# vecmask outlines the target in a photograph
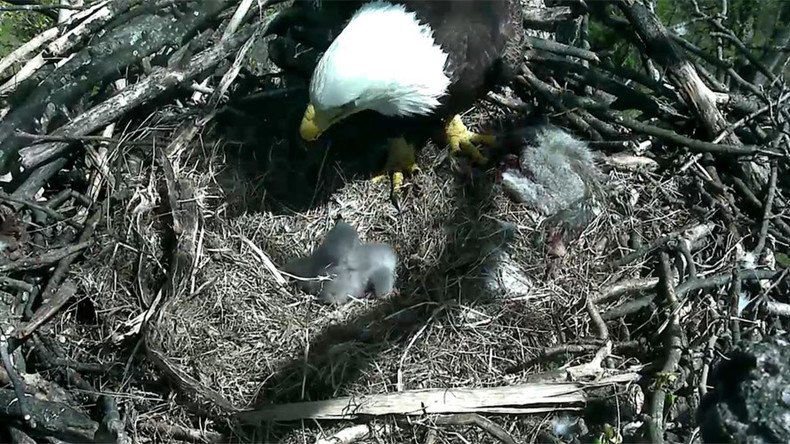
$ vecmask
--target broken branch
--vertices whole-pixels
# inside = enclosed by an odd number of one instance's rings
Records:
[[[474,389],[456,388],[429,389],[339,398],[329,400],[275,405],[237,413],[236,418],[245,423],[255,424],[267,421],[290,421],[306,419],[333,420],[352,419],[362,416],[375,416],[397,414],[410,416],[415,415],[453,413],[473,413],[477,412],[519,414],[546,412],[554,411],[558,408],[577,409],[587,401],[583,389],[638,380],[637,374],[623,374],[602,379],[593,383],[570,382],[564,383],[537,383]]]

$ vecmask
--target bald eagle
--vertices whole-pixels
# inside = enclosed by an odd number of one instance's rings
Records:
[[[405,175],[416,171],[414,145],[406,132],[441,127],[451,152],[466,154],[474,163],[485,163],[487,159],[479,150],[479,145],[494,145],[495,136],[478,134],[469,130],[459,116],[514,71],[523,54],[520,0],[380,0],[350,2],[341,0],[334,10],[349,13],[338,25],[329,45],[317,61],[309,83],[309,101],[300,125],[300,136],[307,141],[315,141],[331,127],[358,114],[375,113],[389,119],[390,124],[401,132],[388,139],[388,157],[385,174],[375,178],[392,177],[395,187],[399,187]],[[323,0],[324,7],[330,2]]]

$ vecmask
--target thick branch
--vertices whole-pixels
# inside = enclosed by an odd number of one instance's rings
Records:
[[[72,442],[93,442],[94,435],[99,426],[86,415],[64,404],[42,400],[31,396],[28,400],[31,414],[37,425],[35,429],[31,429],[29,433],[34,436],[44,437],[49,436]],[[0,389],[0,419],[6,424],[15,422],[21,415],[20,404],[15,401],[16,396],[13,390]],[[25,431],[24,425],[19,426]]]
[[[667,31],[655,15],[643,4],[632,1],[620,0],[617,5],[633,26],[644,44],[650,57],[667,69],[667,74],[672,83],[678,87],[687,103],[695,110],[708,135],[712,139],[727,127],[727,122],[717,108],[715,93],[708,88],[699,76],[694,67],[685,57],[682,51],[672,39]],[[727,144],[740,145],[740,141],[733,133],[724,138]]]
[[[72,137],[83,136],[99,129],[140,105],[160,95],[174,87],[193,79],[230,55],[248,39],[258,26],[265,26],[272,18],[264,18],[264,24],[256,24],[240,29],[236,35],[193,57],[187,66],[182,69],[178,67],[155,69],[147,78],[123,90],[115,96],[88,111],[57,130],[53,135]],[[20,149],[23,166],[30,168],[59,155],[69,149],[69,143],[53,142]]]

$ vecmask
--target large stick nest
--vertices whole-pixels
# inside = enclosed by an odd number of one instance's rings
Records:
[[[3,188],[0,283],[3,305],[0,379],[10,400],[23,390],[36,397],[0,409],[0,416],[10,418],[7,435],[80,440],[240,440],[295,442],[327,436],[348,426],[348,422],[241,425],[233,417],[240,410],[264,405],[429,388],[477,388],[641,372],[639,384],[613,386],[590,393],[587,406],[534,415],[490,415],[470,422],[441,416],[368,418],[370,442],[507,442],[552,441],[577,418],[585,419],[589,439],[686,440],[698,434],[694,412],[708,389],[707,376],[719,359],[743,343],[786,332],[788,299],[784,271],[788,264],[786,92],[780,75],[767,72],[717,17],[700,9],[697,19],[732,37],[733,59],[752,65],[750,77],[666,29],[642,3],[522,2],[529,47],[521,74],[463,117],[472,128],[517,133],[528,117],[540,116],[590,144],[606,177],[584,223],[571,223],[566,212],[550,218],[507,197],[495,168],[476,169],[432,142],[417,153],[422,172],[411,179],[399,199],[400,212],[391,204],[389,185],[368,180],[380,150],[361,155],[360,128],[339,135],[329,149],[303,147],[294,136],[306,102],[303,49],[286,36],[262,37],[262,29],[288,6],[235,2],[163,2],[157,10],[133,0],[98,2],[0,62],[6,100],[0,123],[0,165],[9,178]],[[314,250],[339,216],[357,229],[363,241],[390,243],[399,256],[397,293],[381,300],[363,299],[341,307],[324,306],[283,280],[280,268],[289,259]],[[616,51],[589,46],[591,25],[620,34],[619,47],[642,58],[637,67],[621,66]],[[98,37],[88,40],[73,29],[93,30]],[[11,79],[7,67],[27,66]],[[46,408],[62,411],[46,423]],[[54,59],[36,62],[38,52]]]

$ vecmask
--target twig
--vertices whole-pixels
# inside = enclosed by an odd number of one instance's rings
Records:
[[[663,251],[659,255],[659,274],[661,282],[670,311],[670,319],[669,326],[664,335],[664,342],[666,350],[666,358],[660,374],[655,384],[656,388],[651,399],[649,415],[650,419],[647,423],[648,429],[652,443],[660,444],[664,442],[665,425],[664,420],[664,405],[667,391],[664,385],[669,383],[671,377],[676,371],[682,355],[682,331],[680,327],[677,311],[678,303],[669,262],[669,255]]]
[[[686,263],[687,268],[688,280],[693,280],[698,278],[697,270],[696,267],[691,250],[692,245],[690,245],[685,239],[681,239],[673,243],[674,248],[679,252],[684,259]]]
[[[84,223],[88,217],[89,209],[98,199],[101,192],[103,183],[106,183],[110,190],[115,188],[115,177],[111,175],[109,166],[110,158],[108,143],[99,143],[97,150],[90,146],[86,146],[86,162],[94,167],[90,173],[88,185],[85,198],[84,207],[79,210],[76,216],[77,220]],[[105,127],[102,132],[103,137],[112,137],[115,131],[115,121]],[[122,78],[113,82],[117,92],[127,87],[127,80]]]
[[[17,199],[31,199],[47,182],[53,176],[65,166],[68,161],[67,157],[61,157],[50,162],[35,169],[21,185],[13,192],[11,196]]]
[[[652,290],[658,284],[659,278],[643,278],[645,279],[623,280],[601,290],[600,294],[593,297],[593,301],[596,303],[600,303],[628,294]]]
[[[121,419],[116,402],[111,396],[105,395],[101,395],[98,400],[102,410],[103,416],[100,426],[96,433],[97,442],[109,442],[121,444],[128,442],[124,427],[124,423]]]
[[[711,179],[719,176],[710,174],[709,169],[705,169],[706,176],[704,178],[701,172],[695,170],[695,184],[700,194],[709,207],[715,208],[733,237],[740,238],[740,232],[736,223],[735,213],[736,209],[731,200],[732,196],[728,192],[718,185],[718,179]],[[720,198],[715,197],[707,188],[714,188],[714,192],[719,194]]]
[[[0,262],[0,272],[22,271],[43,268],[51,265],[73,254],[78,253],[91,245],[92,241],[87,241],[51,250],[38,255],[30,256],[12,261],[4,261]]]
[[[235,35],[193,57],[184,69],[172,69],[158,68],[147,77],[84,113],[57,130],[55,135],[72,137],[86,135],[103,127],[132,109],[180,84],[190,80],[214,66],[242,44],[259,28],[265,28],[277,14],[272,14],[256,25],[243,28]],[[23,166],[30,168],[63,155],[69,148],[69,144],[61,142],[50,142],[45,144],[25,147],[19,151]]]
[[[716,96],[704,83],[694,67],[687,59],[656,15],[643,4],[638,2],[619,0],[617,4],[618,8],[628,20],[643,43],[649,56],[665,68],[668,79],[676,86],[686,102],[694,111],[710,138],[714,137],[726,127],[727,121],[717,107]],[[741,141],[733,134],[729,134],[725,140],[733,148],[739,147]],[[733,155],[737,150],[729,149],[722,151]],[[752,151],[757,149],[752,147]]]
[[[767,190],[764,207],[763,219],[761,225],[757,244],[753,252],[756,258],[759,258],[765,245],[767,235],[771,216],[772,208],[775,197],[777,185],[778,167],[775,161],[772,165]]]
[[[567,344],[545,348],[541,350],[538,356],[527,361],[513,366],[506,369],[504,373],[509,374],[517,373],[528,369],[533,365],[550,359],[556,356],[567,354],[573,355],[594,352],[600,350],[602,341],[596,340],[597,343],[583,344]],[[615,353],[621,353],[625,351],[632,350],[640,346],[640,342],[636,340],[632,340],[623,342],[613,343],[612,346]]]
[[[510,374],[524,371],[536,363],[541,362],[558,355],[569,354],[579,354],[592,352],[598,350],[599,346],[595,344],[567,344],[559,346],[544,348],[538,356],[520,364],[507,369],[505,373]]]
[[[730,179],[735,186],[735,188],[744,199],[748,203],[756,210],[759,209],[764,213],[764,205],[756,196],[749,186],[740,178],[736,176],[731,176]],[[790,226],[779,218],[775,219],[775,224],[786,236],[790,236]]]
[[[610,139],[617,139],[622,137],[622,133],[619,131],[612,125],[602,120],[585,110],[579,110],[578,112],[587,123],[598,132],[602,135]]]
[[[446,307],[442,305],[432,311],[431,315],[424,323],[418,331],[414,334],[405,348],[398,362],[398,367],[396,373],[396,387],[399,392],[403,392],[405,385],[403,379],[403,367],[409,352],[412,347],[440,312],[442,312]]]
[[[729,293],[729,320],[730,332],[732,340],[732,344],[734,345],[740,342],[741,336],[739,320],[740,312],[739,313],[742,283],[740,279],[738,279],[738,269],[732,271],[732,275],[731,284]]]
[[[723,26],[718,20],[713,20],[709,22],[720,32],[711,32],[711,36],[718,37],[723,37],[731,41],[735,46],[749,61],[757,69],[766,76],[766,78],[772,82],[776,82],[777,78],[760,60],[756,58],[750,49],[736,36],[732,32],[732,31]]]
[[[220,442],[224,438],[221,434],[209,431],[191,429],[177,425],[161,423],[150,420],[139,424],[139,430],[152,434],[163,435],[163,437],[182,441],[199,442]]]
[[[65,188],[47,200],[44,205],[51,209],[55,209],[66,202],[69,198],[76,197],[71,194],[75,193],[71,188]]]
[[[503,443],[508,444],[516,444],[515,439],[502,427],[490,420],[476,413],[469,413],[465,414],[460,414],[441,416],[437,417],[434,421],[436,425],[474,425]]]
[[[641,258],[646,255],[656,251],[681,238],[685,238],[691,245],[692,250],[697,242],[702,238],[707,236],[712,232],[714,225],[710,223],[697,225],[682,229],[659,238],[649,245],[632,252],[611,264],[612,268],[621,267]]]
[[[80,224],[72,219],[62,215],[50,207],[38,204],[25,199],[19,199],[0,191],[0,200],[2,200],[18,204],[29,208],[36,211],[39,211],[57,221],[64,222],[76,228],[83,228]]]
[[[28,41],[0,60],[0,77],[5,77],[5,71],[18,63],[25,62],[28,57],[31,54],[47,42],[55,38],[60,33],[59,28],[55,27],[47,30]]]
[[[587,296],[585,304],[588,312],[593,323],[598,331],[598,337],[603,340],[607,340],[609,337],[609,333],[606,324],[601,315],[597,307],[590,296]]]
[[[72,14],[60,22],[58,27],[54,27],[33,38],[29,44],[24,45],[0,62],[0,73],[17,63],[25,61],[31,53],[39,51],[37,55],[29,59],[25,64],[10,80],[0,87],[0,91],[9,92],[14,89],[22,82],[30,77],[50,59],[61,56],[92,32],[96,31],[97,26],[107,22],[131,3],[139,2],[141,0],[115,0],[111,3],[107,0],[102,0],[79,12]],[[77,25],[72,27],[76,22],[81,22]],[[42,50],[43,45],[47,46]]]
[[[160,349],[160,345],[150,334],[150,322],[161,305],[177,299],[191,290],[189,284],[199,252],[197,242],[202,221],[195,195],[194,185],[188,180],[177,180],[173,166],[168,156],[181,145],[182,136],[187,137],[197,125],[188,125],[187,130],[168,146],[156,150],[159,163],[164,172],[164,184],[167,194],[163,207],[168,212],[171,219],[171,235],[174,241],[168,250],[169,262],[166,278],[157,293],[156,297],[149,307],[134,320],[130,334],[142,333],[147,357],[178,391],[194,399],[203,399],[193,403],[192,407],[201,410],[201,414],[217,417],[212,411],[223,408],[225,412],[234,412],[238,409],[220,394],[183,371],[178,365],[174,365]]]
[[[251,240],[241,234],[240,236],[235,236],[252,249],[255,254],[263,265],[271,274],[279,286],[283,286],[287,285],[287,281],[265,252],[256,245]]]
[[[45,299],[43,304],[35,313],[32,319],[26,324],[21,327],[16,333],[16,337],[20,340],[26,338],[58,312],[76,293],[78,287],[72,282],[68,280],[61,285],[51,299]]]
[[[97,30],[99,26],[110,21],[127,8],[140,1],[139,0],[125,1],[114,0],[110,1],[97,1],[88,8],[69,17],[66,22],[59,24],[62,26],[66,24],[79,21],[78,25],[73,27],[46,46],[45,53],[49,56],[54,57],[63,55],[77,44]]]
[[[423,444],[435,444],[437,439],[438,439],[438,433],[436,429],[430,429],[426,434],[425,441],[424,439]]]
[[[718,15],[714,20],[720,23],[724,19],[726,20],[728,12],[728,0],[721,0],[721,10]],[[724,53],[723,42],[721,38],[716,38],[716,55],[718,60],[724,60]],[[717,76],[718,80],[724,82],[724,72],[721,70],[717,70]]]
[[[26,4],[28,5],[23,5],[1,6],[0,11],[26,11],[37,12],[42,11],[63,9],[74,10],[82,10],[86,8],[84,6],[62,5],[63,4],[52,5]]]
[[[283,99],[294,93],[303,93],[306,88],[299,86],[293,86],[289,87],[284,87],[265,90],[254,93],[235,99],[235,103],[244,103],[256,101],[276,99]]]
[[[40,54],[29,60],[23,67],[16,71],[12,77],[0,86],[0,95],[6,95],[15,89],[20,84],[30,77],[39,69],[47,63],[42,54]]]
[[[256,41],[261,32],[265,31],[265,27],[257,27],[255,32],[249,38],[241,47],[237,53],[233,63],[220,80],[218,86],[208,101],[215,107],[217,106],[239,74],[243,65],[247,53]],[[239,5],[237,10],[231,20],[222,38],[223,40],[229,38],[235,30],[252,4],[252,0],[243,0]]]
[[[552,7],[550,8],[525,8],[523,16],[523,26],[528,29],[552,32],[557,27],[558,23],[568,22],[574,19],[579,14],[573,8],[567,7]]]
[[[55,368],[61,373],[63,378],[70,384],[82,391],[82,395],[86,397],[92,402],[98,402],[98,393],[92,385],[90,384],[73,368],[65,366],[61,367],[54,367],[54,363],[58,362],[64,359],[64,354],[60,348],[56,341],[42,336],[36,332],[30,338],[36,347],[32,347],[38,359],[42,361],[49,368]]]
[[[108,366],[100,364],[95,364],[72,361],[68,359],[52,356],[47,364],[48,368],[66,367],[81,372],[102,374],[106,373],[111,369]]]
[[[766,310],[771,314],[785,317],[790,317],[790,304],[782,303],[766,297],[765,306]]]
[[[28,423],[30,427],[35,428],[36,424],[32,417],[29,403],[25,391],[25,385],[12,362],[9,352],[9,339],[4,333],[0,333],[0,357],[7,374],[12,383],[16,396],[16,400],[19,404],[19,410],[22,414],[23,420]]]
[[[29,295],[28,300],[27,300],[23,309],[23,319],[27,320],[32,319],[33,315],[34,315],[33,311],[33,307],[37,298],[40,293],[41,287],[37,284],[38,285],[33,285],[32,290]]]
[[[222,40],[225,40],[231,37],[232,34],[236,32],[239,27],[253,4],[253,0],[242,0],[229,21],[221,37]],[[269,5],[261,5],[265,7]]]
[[[682,118],[687,118],[673,107],[661,100],[656,99],[659,91],[650,95],[611,76],[607,76],[597,70],[567,59],[562,59],[558,57],[542,57],[530,59],[531,63],[541,67],[546,67],[558,73],[564,73],[570,70],[571,76],[580,86],[594,85],[600,90],[610,94],[617,98],[617,102],[622,102],[621,106],[638,108],[649,115],[673,119]]]
[[[111,137],[97,136],[88,136],[90,135],[78,136],[50,135],[41,135],[29,133],[19,130],[15,131],[18,136],[30,139],[34,142],[29,145],[34,145],[38,143],[51,142],[62,142],[66,143],[83,142],[99,142],[112,143],[118,145],[125,144],[133,146],[150,146],[151,142],[149,141],[128,141]]]
[[[208,89],[213,97],[214,107],[226,92],[230,82],[238,75],[238,65],[248,50],[251,40],[254,40],[258,31],[257,31],[238,53],[233,65],[223,77],[219,85],[223,85],[228,77],[232,77],[230,81],[225,86],[221,86],[215,90],[208,86],[209,78],[205,78],[201,83],[194,82],[194,92],[191,99],[194,103],[201,103],[204,92],[199,89]],[[242,0],[236,8],[233,15],[227,24],[220,38],[220,42],[226,41],[236,32],[241,24],[245,19],[253,4],[253,0]]]
[[[601,314],[602,319],[606,321],[624,317],[632,314],[652,305],[654,297],[653,295],[649,295],[634,300],[625,302],[610,309]]]
[[[14,444],[37,444],[36,440],[35,440],[18,428],[10,426],[8,428],[8,432],[10,436],[11,440]]]
[[[58,311],[70,298],[76,292],[76,288],[73,283],[68,283],[72,287],[64,291],[60,284],[70,268],[72,263],[77,259],[79,253],[73,253],[61,259],[49,279],[46,286],[42,292],[41,297],[44,302],[40,308],[36,312],[28,325],[21,330],[26,332],[25,336],[29,335],[33,331],[42,324],[34,324],[33,319],[38,320],[43,323]],[[98,224],[106,210],[109,202],[105,201],[103,205],[94,212],[94,213],[88,220],[85,227],[78,240],[80,242],[89,242]]]
[[[70,442],[94,442],[93,438],[98,425],[85,414],[65,404],[38,399],[34,397],[28,397],[31,408],[31,414],[36,424],[36,436],[51,437],[68,440]],[[14,394],[9,390],[0,389],[0,416],[13,418],[21,416],[20,404],[14,401]]]
[[[29,293],[33,291],[34,286],[24,281],[13,279],[9,277],[5,276],[0,276],[0,288],[8,288],[20,290]]]
[[[557,108],[571,124],[581,132],[585,134],[589,134],[593,140],[602,140],[601,135],[596,131],[583,119],[579,115],[568,108],[561,99],[559,94],[555,88],[543,82],[525,65],[522,66],[523,76],[516,77],[516,80],[527,88],[534,88]],[[590,106],[599,106],[593,100],[587,99],[586,103],[590,104]]]
[[[721,274],[684,282],[675,288],[675,292],[678,297],[684,296],[688,293],[694,291],[714,288],[726,285],[733,279],[733,275],[728,273]],[[631,314],[649,306],[654,298],[654,295],[649,295],[621,304],[610,309],[602,314],[603,320],[609,320]],[[743,281],[762,280],[776,278],[782,275],[782,271],[764,270],[740,270],[737,274],[737,279]]]
[[[715,92],[723,94],[723,95],[729,93],[729,88],[724,84],[718,81],[713,74],[706,69],[702,64],[695,60],[693,60],[692,63],[694,67],[697,71],[702,79],[707,82],[707,85]],[[726,96],[729,101],[730,97]]]
[[[780,157],[780,153],[772,152],[756,145],[715,144],[683,136],[674,131],[643,123],[609,110],[605,104],[597,103],[590,99],[579,97],[567,91],[562,91],[544,82],[532,73],[527,67],[523,67],[523,75],[515,79],[521,83],[533,87],[546,96],[561,104],[564,111],[569,107],[579,107],[587,109],[593,114],[601,116],[605,120],[617,123],[634,131],[660,138],[668,142],[683,146],[695,152],[714,153],[737,156],[753,155],[759,153]]]
[[[687,281],[677,286],[675,290],[678,296],[683,296],[687,293],[694,291],[713,288],[728,284],[733,279],[733,275],[729,273],[723,273],[716,275],[710,276],[692,281]],[[739,270],[735,278],[741,281],[746,281],[770,279],[777,277],[781,275],[781,271],[767,270]]]
[[[718,340],[718,335],[714,334],[708,340],[707,346],[706,346],[703,364],[698,388],[700,397],[704,396],[708,392],[707,383],[708,377],[710,369],[710,365],[715,356],[714,352],[716,343]]]
[[[660,138],[666,141],[689,148],[691,151],[703,153],[713,153],[740,156],[751,155],[759,153],[779,157],[781,154],[764,149],[757,145],[738,145],[718,144],[694,139],[678,134],[674,131],[643,123],[625,116],[617,115],[610,111],[597,111],[602,115],[632,130],[649,135]]]
[[[489,92],[486,96],[485,99],[490,102],[508,109],[519,112],[526,112],[530,111],[531,107],[526,103],[520,100],[516,99],[511,99],[501,95],[493,92]]]
[[[392,433],[392,426],[388,424],[373,425],[369,424],[360,424],[345,428],[335,433],[331,436],[324,438],[320,438],[315,441],[315,444],[351,444],[370,436],[383,435],[381,434],[387,435]]]
[[[219,408],[223,409],[225,414],[239,411],[239,409],[226,399],[223,395],[202,383],[180,369],[180,367],[171,363],[167,357],[157,349],[153,348],[149,340],[145,345],[146,355],[161,373],[163,373],[172,384],[181,392],[194,399],[205,398],[212,408]],[[205,414],[209,414],[212,412],[206,411]]]
[[[541,50],[551,52],[557,54],[580,58],[580,59],[592,62],[599,63],[601,59],[594,52],[567,45],[555,41],[547,40],[535,37],[527,36],[525,41],[532,47]]]
[[[737,129],[768,111],[773,107],[780,104],[789,98],[790,98],[790,93],[782,95],[777,101],[777,104],[767,104],[726,127],[711,143],[718,143]]]
[[[67,21],[69,17],[75,13],[71,8],[59,8],[58,11],[58,17],[57,19],[58,23],[63,23]],[[73,4],[77,5],[82,6],[85,0],[59,0],[60,5],[69,5]]]

